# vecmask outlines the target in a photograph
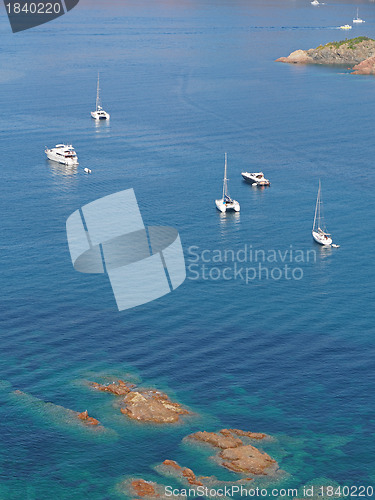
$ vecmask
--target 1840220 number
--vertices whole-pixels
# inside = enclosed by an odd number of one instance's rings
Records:
[[[49,2],[45,3],[39,2],[16,2],[6,4],[8,14],[57,14],[61,13],[61,3],[57,2]]]

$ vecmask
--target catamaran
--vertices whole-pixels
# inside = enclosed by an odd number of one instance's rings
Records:
[[[110,118],[110,114],[103,110],[102,106],[101,105],[100,95],[99,78],[99,72],[98,74],[97,87],[96,106],[96,110],[92,112],[91,113],[92,118],[96,120],[107,120]]]
[[[325,225],[323,213],[321,191],[321,183],[319,179],[319,186],[316,204],[315,213],[312,231],[312,235],[314,240],[321,245],[326,246],[338,248],[340,246],[333,243],[331,234],[327,232]]]
[[[364,23],[365,21],[363,19],[359,18],[359,10],[357,7],[357,17],[353,19],[353,23]]]
[[[228,210],[233,210],[236,212],[240,212],[240,205],[238,201],[234,200],[230,197],[228,189],[227,168],[227,153],[225,153],[225,166],[223,186],[223,192],[222,199],[215,200],[215,202],[217,209],[224,213]]]

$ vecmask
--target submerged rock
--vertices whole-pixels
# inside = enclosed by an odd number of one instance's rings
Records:
[[[223,449],[233,448],[244,445],[243,444],[242,440],[237,437],[232,435],[226,428],[218,432],[214,432],[200,431],[187,437],[203,442],[207,443],[215,447]]]
[[[130,479],[127,479],[116,485],[116,489],[123,494],[128,498],[139,499],[155,500],[153,499],[161,500],[165,500],[171,496],[166,494],[166,488],[164,485],[151,481],[147,481],[143,479],[139,478],[135,479],[134,478]],[[173,499],[184,499],[187,497],[184,495],[173,495]]]
[[[165,460],[162,464],[164,467],[170,470],[172,469],[172,472],[179,477],[180,480],[185,478],[187,482],[191,485],[199,486],[203,486],[202,481],[198,478],[196,476],[193,471],[189,468],[185,468],[181,467],[178,463],[172,460]]]
[[[189,439],[207,443],[221,450],[217,456],[221,460],[221,465],[234,472],[255,475],[270,475],[275,473],[278,468],[277,462],[266,453],[243,441],[239,436],[254,439],[263,439],[268,437],[266,434],[254,433],[237,429],[224,429],[218,432],[198,432],[188,436]]]
[[[187,409],[183,408],[179,403],[172,402],[166,394],[152,389],[144,389],[142,390],[129,392],[124,398],[123,403],[125,406],[121,408],[120,412],[132,419],[145,422],[164,423],[170,423],[177,422],[181,415],[185,415],[190,413]]]
[[[134,385],[119,379],[118,381],[107,385],[103,385],[95,382],[90,383],[91,387],[98,390],[111,393],[117,396],[124,397],[120,404],[120,409],[121,413],[132,419],[143,422],[164,423],[173,423],[178,421],[181,415],[189,414],[190,412],[177,402],[172,402],[166,394],[160,391],[153,389],[148,389],[138,388]]]
[[[296,50],[286,57],[281,57],[275,61],[280,62],[296,64],[315,64],[342,65],[353,66],[375,56],[375,40],[365,37],[359,37],[352,39],[347,39],[337,42],[331,42],[313,49],[305,50]]]
[[[125,395],[129,393],[135,386],[132,384],[125,382],[122,380],[117,380],[117,382],[111,382],[113,383],[107,385],[94,382],[90,383],[91,387],[100,391],[109,392],[119,396]]]
[[[270,457],[267,453],[262,452],[252,445],[244,445],[239,447],[226,449],[219,454],[219,457],[223,459],[223,466],[235,472],[257,475],[267,475],[271,470],[267,471],[267,469],[276,464],[276,461]],[[273,467],[272,472],[275,470]]]
[[[133,480],[131,483],[131,487],[133,491],[137,496],[144,497],[149,497],[147,498],[159,496],[156,492],[157,487],[156,483],[146,481],[142,479],[138,479],[140,480]]]
[[[89,416],[87,410],[83,411],[85,412],[78,413],[78,418],[86,423],[86,424],[91,425],[98,425],[101,423],[96,419],[94,418]]]
[[[82,427],[95,427],[95,432],[114,432],[104,428],[97,419],[89,416],[87,409],[83,412],[78,412],[50,402],[46,402],[29,394],[23,392],[19,390],[14,390],[11,394],[15,396],[24,406],[34,412],[36,416],[41,416],[49,418],[51,422],[61,425],[70,425]]]

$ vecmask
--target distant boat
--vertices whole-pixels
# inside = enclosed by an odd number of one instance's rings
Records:
[[[90,171],[92,170],[86,167],[84,169],[85,174],[86,173],[91,174],[92,171]]]
[[[320,5],[320,2],[317,0],[312,0],[310,3],[315,6]]]
[[[321,245],[326,246],[331,246],[336,248],[340,246],[333,243],[331,234],[327,232],[325,225],[323,213],[321,193],[321,183],[319,179],[319,185],[314,218],[313,226],[312,231],[312,235],[314,240]]]
[[[77,155],[72,145],[59,144],[52,148],[45,148],[45,152],[49,160],[57,162],[69,166],[73,166],[78,165],[78,160]]]
[[[96,120],[107,120],[110,118],[110,114],[103,110],[102,106],[101,105],[100,95],[99,78],[99,74],[98,72],[97,87],[96,107],[96,111],[91,112],[92,119],[93,118]]]
[[[353,19],[353,23],[364,23],[365,21],[363,19],[359,18],[359,10],[357,7],[357,17]]]
[[[352,26],[347,24],[345,25],[343,25],[338,28],[344,30],[348,30],[352,29]]]
[[[227,153],[225,153],[225,167],[223,185],[223,192],[222,199],[215,200],[215,202],[217,209],[224,213],[228,210],[233,210],[239,213],[240,209],[240,205],[237,201],[232,199],[229,195],[228,187],[227,170]]]
[[[251,173],[245,172],[240,173],[245,181],[250,183],[254,186],[268,186],[270,185],[270,181],[264,177],[264,176],[263,172]]]

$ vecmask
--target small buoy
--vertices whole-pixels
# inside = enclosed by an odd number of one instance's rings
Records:
[[[85,172],[91,174],[91,169],[90,169],[86,167],[84,169]]]

